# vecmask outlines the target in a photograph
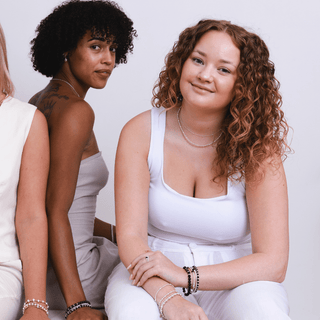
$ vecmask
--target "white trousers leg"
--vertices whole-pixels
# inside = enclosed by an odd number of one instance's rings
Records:
[[[267,281],[256,281],[239,286],[231,290],[217,291],[201,291],[184,298],[202,307],[209,320],[290,320],[288,314],[289,310],[286,292],[281,284]],[[159,310],[154,300],[144,289],[131,285],[129,278],[129,273],[121,262],[114,270],[109,279],[105,300],[105,307],[109,320],[160,320]],[[232,260],[251,253],[247,250],[239,246],[201,246],[194,244],[183,245],[157,239],[153,239],[149,238],[149,245],[152,250],[159,250],[177,265],[181,267],[194,265],[198,266],[214,264]],[[181,288],[176,288],[180,292]]]
[[[0,265],[0,320],[14,320],[19,319],[21,315],[23,301],[22,300],[22,284],[21,261],[12,261],[14,262],[2,263]]]

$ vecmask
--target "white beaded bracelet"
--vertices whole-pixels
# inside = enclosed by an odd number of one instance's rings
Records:
[[[176,290],[173,290],[163,296],[160,300],[158,304],[159,308],[160,308],[162,301],[166,299],[170,294],[175,293],[176,293]]]
[[[22,311],[24,315],[26,309],[30,307],[35,307],[42,310],[43,311],[48,315],[48,311],[49,307],[48,303],[46,301],[33,299],[31,300],[26,300],[26,302],[24,303]],[[41,303],[43,304],[40,304]],[[46,306],[43,306],[44,305]]]
[[[168,286],[170,286],[174,287],[172,284],[168,283],[158,289],[155,295],[155,298],[154,299],[156,303],[157,301],[156,299],[158,294],[164,287]]]
[[[164,306],[169,300],[178,295],[181,296],[181,294],[177,292],[174,293],[170,296],[165,299],[162,303],[159,309],[160,311],[160,316],[164,319],[166,319],[163,313],[163,308]]]

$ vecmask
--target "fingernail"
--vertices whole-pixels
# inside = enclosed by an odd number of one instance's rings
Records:
[[[138,282],[137,284],[138,288],[140,286],[140,282]]]
[[[129,279],[130,280],[134,279],[133,278],[133,275],[131,273]]]
[[[127,268],[128,271],[131,267],[131,263]]]

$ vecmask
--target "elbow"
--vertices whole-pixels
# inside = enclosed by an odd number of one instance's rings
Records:
[[[274,264],[272,269],[273,269],[271,280],[275,282],[282,283],[285,279],[287,270],[288,260],[286,259],[277,259]]]

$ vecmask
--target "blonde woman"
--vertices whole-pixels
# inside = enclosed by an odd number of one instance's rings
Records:
[[[49,152],[48,131],[45,118],[35,107],[13,98],[13,86],[9,74],[5,39],[3,31],[0,25],[0,156],[0,279],[0,320],[11,320],[20,319],[27,320],[43,320],[48,319],[48,306],[46,302],[47,231],[47,223],[45,211],[45,195],[49,163]],[[23,302],[23,285],[25,300]]]

